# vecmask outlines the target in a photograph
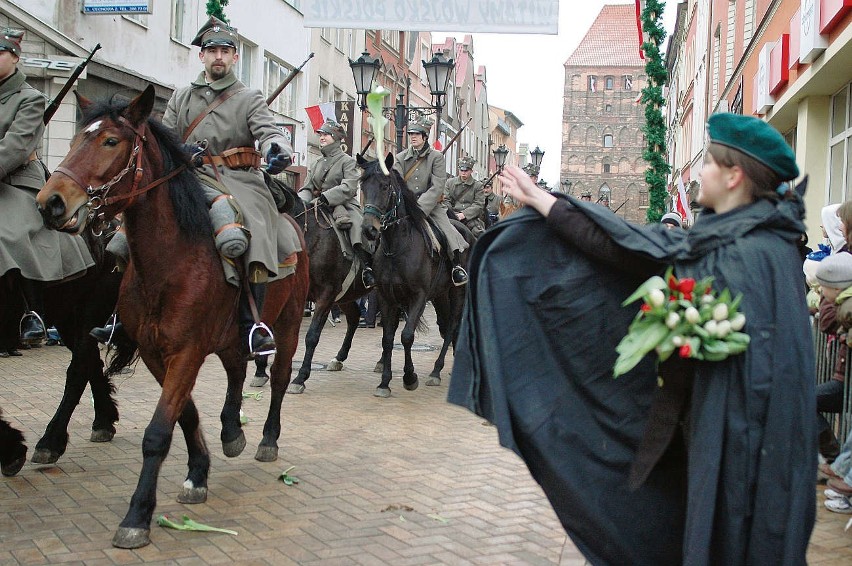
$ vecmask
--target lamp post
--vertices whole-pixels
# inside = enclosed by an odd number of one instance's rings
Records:
[[[562,184],[564,188],[564,193],[570,195],[572,194],[571,190],[573,185],[572,181],[571,181],[567,179],[563,180]]]
[[[538,170],[540,170],[540,166],[544,155],[546,153],[537,146],[531,153],[530,151],[530,156],[532,160],[532,165]]]
[[[483,184],[486,185],[490,183],[494,178],[497,175],[504,169],[509,152],[508,148],[504,144],[500,144],[493,152],[496,168],[495,172],[489,176]]]
[[[422,61],[428,79],[433,106],[423,107],[406,106],[405,97],[402,93],[398,93],[395,107],[383,107],[383,115],[395,122],[397,148],[401,150],[404,131],[408,121],[419,115],[426,115],[437,114],[437,132],[440,132],[440,121],[452,70],[456,67],[453,59],[447,59],[443,53],[435,53],[430,61]],[[365,50],[357,60],[349,60],[358,96],[358,104],[363,113],[366,109],[366,96],[370,93],[375,76],[383,64],[381,58],[373,58]]]

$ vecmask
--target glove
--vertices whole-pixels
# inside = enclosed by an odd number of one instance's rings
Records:
[[[273,143],[270,148],[266,156],[267,166],[267,172],[271,175],[276,175],[281,173],[291,164],[292,160],[289,154],[283,152],[277,143]]]
[[[199,167],[203,164],[201,156],[206,150],[206,144],[197,142],[195,143],[183,144],[183,151],[186,155],[194,167]]]

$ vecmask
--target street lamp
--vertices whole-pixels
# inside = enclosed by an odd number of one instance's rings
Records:
[[[545,152],[541,150],[537,145],[536,147],[530,154],[532,161],[532,165],[537,169],[539,169],[544,156]]]
[[[549,192],[549,189],[545,180],[541,179],[537,182],[537,186],[541,189]]]
[[[493,152],[494,158],[498,173],[502,171],[505,165],[509,152],[507,148],[504,144],[500,144]]]
[[[567,179],[563,180],[562,184],[564,188],[564,193],[570,195],[572,194],[571,189],[573,184],[571,180]]]
[[[440,127],[440,120],[452,71],[456,65],[453,59],[447,59],[443,53],[436,53],[429,62],[422,61],[427,77],[432,97],[432,106],[424,107],[406,106],[404,94],[398,93],[395,107],[383,107],[383,114],[386,118],[394,120],[396,128],[396,137],[398,150],[402,148],[403,133],[408,122],[419,115],[426,115],[437,114],[438,131]],[[373,82],[376,74],[383,64],[381,58],[372,58],[366,50],[357,61],[349,60],[358,96],[358,104],[362,112],[367,110],[366,97],[371,91]]]

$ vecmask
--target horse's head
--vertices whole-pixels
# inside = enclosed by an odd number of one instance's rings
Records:
[[[381,230],[390,222],[397,218],[402,197],[402,190],[396,177],[396,173],[392,169],[394,158],[392,154],[388,153],[384,163],[391,175],[385,175],[381,169],[378,160],[366,160],[359,153],[356,158],[358,166],[363,170],[360,180],[360,186],[364,211],[363,235],[372,242],[378,238]]]
[[[96,215],[109,220],[126,207],[127,203],[115,205],[110,202],[119,193],[130,191],[139,183],[142,174],[141,163],[142,144],[146,141],[147,120],[152,110],[155,98],[153,86],[149,85],[145,91],[126,105],[97,105],[75,92],[84,115],[79,132],[72,139],[70,151],[36,197],[38,207],[47,228],[79,234]],[[114,187],[111,198],[107,196]]]

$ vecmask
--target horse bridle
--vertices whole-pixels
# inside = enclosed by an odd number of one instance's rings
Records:
[[[55,169],[55,173],[60,173],[68,177],[87,193],[89,199],[84,206],[88,209],[87,218],[87,223],[91,223],[93,235],[100,236],[103,232],[103,228],[108,222],[104,212],[96,212],[104,207],[125,200],[129,201],[114,214],[118,214],[131,206],[136,197],[168,181],[186,169],[186,164],[181,165],[162,177],[140,188],[139,187],[144,171],[142,164],[142,146],[149,140],[143,131],[147,125],[143,124],[142,129],[135,128],[124,116],[119,116],[117,121],[135,133],[136,137],[126,166],[110,180],[98,187],[87,186],[74,171],[60,165]],[[108,196],[112,187],[122,181],[131,170],[135,171],[133,181],[129,192],[122,195]]]
[[[391,190],[388,196],[387,203],[384,210],[370,203],[364,205],[364,216],[370,215],[376,217],[380,223],[380,230],[384,231],[402,221],[405,218],[399,216],[399,208],[402,202],[402,191],[391,174],[389,183]]]

